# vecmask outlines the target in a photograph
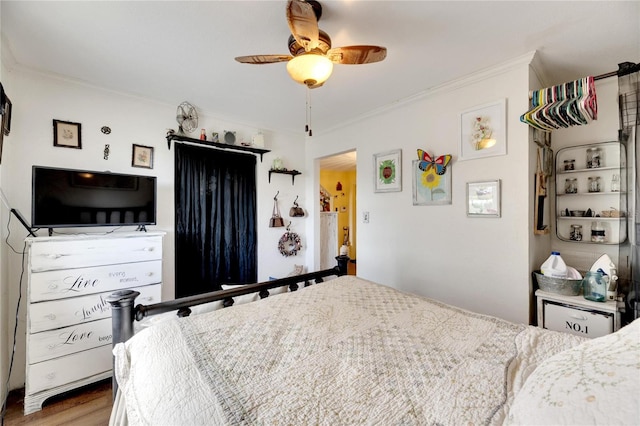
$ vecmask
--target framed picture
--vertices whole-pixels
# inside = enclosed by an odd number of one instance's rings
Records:
[[[412,164],[413,184],[413,205],[443,205],[452,204],[451,175],[452,177],[451,166],[447,167],[443,175],[437,174],[436,168],[427,168],[426,172],[419,168],[420,160],[414,160]]]
[[[9,98],[5,96],[5,100],[4,111],[2,118],[2,133],[5,135],[9,135],[10,132],[11,122],[12,104]]]
[[[501,184],[500,180],[492,180],[488,181],[467,183],[467,216],[472,217],[501,217]]]
[[[152,169],[153,167],[153,152],[154,148],[152,147],[133,144],[132,159],[132,166],[135,167],[147,168]]]
[[[461,113],[461,126],[460,151],[459,160],[467,160],[502,155],[506,155],[507,151],[506,146],[506,99],[502,99],[497,101],[483,105],[477,106]]]
[[[81,124],[79,123],[68,122],[54,119],[53,121],[54,135],[54,146],[82,149],[81,140]]]
[[[402,191],[402,165],[401,150],[394,150],[386,152],[375,154],[373,158],[374,162],[374,192],[397,192]]]

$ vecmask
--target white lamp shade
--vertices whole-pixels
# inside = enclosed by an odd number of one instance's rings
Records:
[[[292,79],[299,83],[304,84],[311,88],[321,86],[331,75],[333,68],[333,63],[325,56],[313,53],[306,53],[295,57],[288,61],[287,66],[287,70]]]

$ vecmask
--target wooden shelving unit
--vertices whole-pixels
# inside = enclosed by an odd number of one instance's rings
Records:
[[[302,173],[296,170],[276,170],[272,169],[270,170],[269,171],[269,182],[270,184],[272,172],[273,173],[280,174],[284,174],[291,175],[292,179],[292,185],[294,185],[294,181],[295,177],[296,176],[301,174]]]

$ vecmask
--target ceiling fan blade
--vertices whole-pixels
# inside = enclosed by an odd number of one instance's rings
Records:
[[[288,55],[251,55],[247,56],[240,56],[235,58],[235,60],[242,63],[255,64],[265,64],[281,62],[286,62],[293,58],[292,56]]]
[[[287,4],[286,12],[288,24],[291,32],[299,45],[303,46],[306,52],[308,52],[318,47],[319,32],[317,19],[312,5],[302,0],[289,0]]]
[[[326,55],[332,62],[339,64],[364,64],[378,62],[384,60],[387,54],[387,51],[386,47],[366,45],[356,45],[354,46],[348,46],[329,49]]]

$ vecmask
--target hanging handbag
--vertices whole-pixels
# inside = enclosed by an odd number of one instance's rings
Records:
[[[280,214],[277,202],[277,194],[275,198],[274,196],[274,204],[272,214],[272,218],[271,216],[269,227],[283,227],[284,225],[284,221]]]
[[[304,217],[305,215],[304,209],[300,207],[297,203],[298,196],[297,196],[293,203],[294,205],[290,208],[289,215],[292,217]]]

